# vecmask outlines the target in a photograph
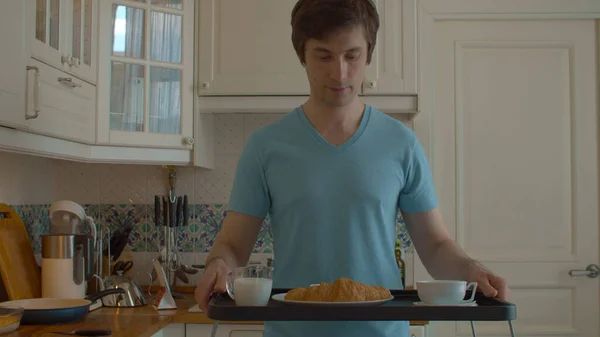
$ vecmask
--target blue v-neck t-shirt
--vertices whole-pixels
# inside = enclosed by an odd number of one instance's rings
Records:
[[[228,210],[258,217],[270,216],[273,236],[274,264],[273,288],[305,287],[319,282],[332,282],[341,277],[347,277],[366,284],[383,286],[389,289],[403,289],[394,253],[398,208],[407,213],[428,211],[438,206],[428,162],[414,132],[403,123],[366,104],[360,124],[356,132],[342,145],[335,146],[322,137],[309,121],[301,107],[296,108],[276,121],[255,131],[249,138],[240,158],[236,171]],[[265,322],[264,337],[328,336],[363,337],[407,337],[409,325],[406,321],[352,322]]]

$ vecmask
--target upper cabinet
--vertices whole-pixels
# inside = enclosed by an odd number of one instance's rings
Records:
[[[417,12],[416,0],[376,0],[380,19],[380,28],[371,64],[367,67],[363,84],[363,95],[402,94],[417,94],[417,24],[416,20]]]
[[[23,1],[9,1],[3,4],[3,13],[0,19],[0,45],[6,47],[0,49],[0,92],[0,105],[2,108],[0,115],[0,125],[14,127],[22,128],[26,126],[25,91],[27,72],[26,68],[28,55],[26,34],[24,33],[27,2]]]
[[[96,84],[97,62],[96,38],[97,30],[97,7],[98,1],[94,0],[29,0],[29,27],[28,31],[31,57],[92,84]]]
[[[193,142],[193,110],[194,0],[159,0],[115,1],[104,0],[99,3],[100,22],[99,47],[101,52],[99,57],[98,116],[98,144],[105,144],[150,147],[191,149]]]
[[[306,95],[309,91],[306,74],[294,50],[291,40],[291,29],[290,22],[291,12],[297,0],[199,0],[198,61],[198,94],[203,95]]]
[[[308,95],[309,89],[306,74],[294,50],[291,40],[291,12],[297,0],[199,0],[198,19],[198,94],[202,96],[221,95]],[[367,68],[363,90],[363,95],[396,94],[416,94],[416,0],[376,0],[380,16],[380,28],[378,40],[371,64]]]

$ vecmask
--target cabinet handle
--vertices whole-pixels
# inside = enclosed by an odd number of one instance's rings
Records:
[[[68,77],[59,77],[58,80],[59,83],[67,85],[71,87],[71,88],[80,87],[81,87],[81,84],[80,84],[73,82],[72,78]]]
[[[33,119],[37,118],[39,114],[40,111],[39,106],[39,90],[40,86],[39,75],[39,68],[36,66],[27,66],[26,69],[27,71],[31,70],[35,71],[34,75],[33,96],[34,94],[33,101],[33,110],[34,114],[32,115],[28,114],[26,110],[25,116],[26,120]]]
[[[80,66],[80,59],[78,58],[73,58],[72,61],[73,59],[72,65],[77,68]]]

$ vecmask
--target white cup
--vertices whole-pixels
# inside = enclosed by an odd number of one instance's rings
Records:
[[[227,291],[229,295],[235,302],[237,306],[266,306],[271,296],[272,288],[272,274],[273,268],[260,265],[253,265],[249,266],[236,268],[234,272],[230,274],[227,280]]]
[[[474,302],[474,300],[477,287],[477,282],[470,282],[455,280],[430,280],[428,281],[417,281],[417,292],[420,299],[424,304],[435,305],[457,305]],[[469,299],[464,300],[466,292],[469,288],[472,288],[472,293]]]

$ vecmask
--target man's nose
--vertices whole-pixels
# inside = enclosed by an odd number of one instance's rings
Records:
[[[331,79],[337,82],[338,83],[342,83],[346,81],[347,77],[348,66],[346,61],[342,59],[336,59],[332,64],[332,68],[330,73]]]

